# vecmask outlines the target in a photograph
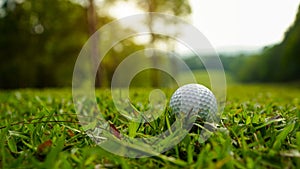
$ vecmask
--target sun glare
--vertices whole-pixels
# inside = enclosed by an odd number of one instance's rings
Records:
[[[117,2],[116,3],[109,11],[109,14],[114,17],[118,19],[121,18],[128,16],[134,15],[137,14],[143,13],[143,11],[139,9],[135,3],[129,2],[124,2],[121,1]]]

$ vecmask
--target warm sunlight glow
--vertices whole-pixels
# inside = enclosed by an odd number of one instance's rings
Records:
[[[139,9],[138,8],[135,3],[130,2],[126,2],[121,1],[117,2],[116,3],[113,8],[112,7],[109,11],[109,14],[114,17],[120,19],[118,18],[122,18],[124,17],[133,15],[142,13],[143,11]]]
[[[265,1],[257,0],[246,1],[236,0],[229,0],[225,1],[221,0],[189,0],[192,7],[192,23],[205,35],[218,51],[254,50],[272,44],[279,43],[283,38],[285,31],[290,27],[294,20],[300,1],[300,0],[293,0],[285,1],[263,0]],[[121,18],[137,14],[143,13],[143,11],[139,9],[135,3],[131,2],[126,2],[120,1],[111,9],[109,11],[110,15],[116,18]],[[139,37],[141,41],[145,41],[144,37]]]

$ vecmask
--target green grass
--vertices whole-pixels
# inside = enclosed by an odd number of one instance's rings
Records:
[[[158,156],[136,159],[121,157],[110,153],[97,146],[86,134],[78,123],[72,101],[71,89],[27,90],[0,91],[0,168],[300,168],[300,88],[296,85],[244,85],[234,84],[228,86],[227,103],[221,119],[228,132],[217,131],[204,143],[198,143],[199,134],[196,132],[188,134],[177,146]],[[114,107],[107,90],[98,90],[97,95],[100,109],[104,112],[104,117],[114,123],[118,130],[132,136],[141,137],[156,135],[159,131],[168,129],[168,111],[158,120],[146,125],[137,126],[137,124],[128,122],[116,115],[117,111]],[[149,92],[137,90],[133,93],[133,103],[135,99],[139,101],[135,106],[139,109],[146,107]],[[170,90],[167,96],[171,96]]]

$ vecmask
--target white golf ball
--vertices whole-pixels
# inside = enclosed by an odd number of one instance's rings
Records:
[[[216,99],[213,93],[206,87],[202,85],[198,84],[187,84],[177,89],[173,94],[170,101],[170,106],[173,112],[174,113],[178,115],[178,114],[183,113],[187,115],[188,114],[198,114],[199,118],[206,121],[214,119],[216,115],[218,108]]]

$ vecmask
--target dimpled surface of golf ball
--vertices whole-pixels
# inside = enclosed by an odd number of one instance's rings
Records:
[[[209,89],[202,85],[198,84],[187,84],[177,89],[173,94],[170,101],[170,106],[174,114],[183,113],[196,113],[202,119],[206,121],[210,120],[214,117],[217,112],[218,107],[216,99],[214,95]]]

